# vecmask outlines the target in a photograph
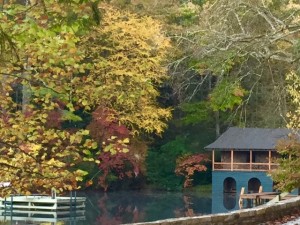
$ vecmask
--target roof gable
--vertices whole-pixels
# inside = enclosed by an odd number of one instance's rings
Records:
[[[279,139],[286,139],[291,132],[291,130],[284,128],[271,129],[263,128],[245,128],[231,127],[219,137],[216,141],[205,147],[205,149],[209,150],[216,149],[225,149],[223,150],[229,149],[250,150],[275,150],[276,145]]]

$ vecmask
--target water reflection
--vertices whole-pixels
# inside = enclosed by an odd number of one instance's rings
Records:
[[[86,202],[85,213],[79,217],[74,216],[74,213],[65,216],[61,219],[59,216],[39,218],[39,220],[34,220],[23,215],[23,219],[15,217],[6,217],[5,220],[11,222],[7,224],[29,224],[57,224],[88,225],[117,225],[127,223],[133,223],[147,221],[151,221],[163,219],[181,217],[203,215],[211,213],[212,205],[211,194],[202,195],[191,192],[184,193],[168,192],[138,191],[121,191],[119,192],[106,193],[96,192],[84,192],[78,193],[78,196],[86,197]],[[34,213],[29,215],[34,217]]]
[[[236,204],[237,202],[236,193],[224,193],[223,196],[223,203],[224,207],[228,210],[231,210],[235,209],[235,208],[237,204]]]
[[[200,196],[193,193],[156,192],[127,192],[104,193],[86,193],[87,200],[86,215],[88,224],[107,225],[116,225],[124,223],[132,223],[146,221],[151,221],[170,218],[188,216],[202,215],[211,213],[211,198],[210,194],[207,196]]]
[[[212,208],[211,212],[212,214],[219,213],[229,212],[234,210],[238,210],[239,209],[239,205],[238,202],[239,198],[237,193],[213,193],[212,198]]]
[[[54,211],[34,210],[33,209],[29,210],[23,209],[24,210],[18,209],[13,209],[15,210],[7,209],[1,209],[0,212],[0,221],[5,221],[7,225],[34,224],[57,224],[55,225],[64,224],[76,224],[78,220],[79,221],[84,221],[86,220],[85,216],[85,212],[82,210],[78,210],[78,212],[74,211],[66,211],[58,212]]]

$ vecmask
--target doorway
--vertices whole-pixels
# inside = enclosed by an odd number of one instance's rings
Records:
[[[224,179],[223,186],[223,192],[226,193],[236,193],[236,181],[235,179],[231,177],[226,177],[228,178]]]
[[[259,189],[261,185],[261,181],[257,178],[251,178],[248,182],[248,193],[258,193],[259,191]]]

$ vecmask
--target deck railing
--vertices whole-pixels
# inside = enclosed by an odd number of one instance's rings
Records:
[[[214,171],[218,170],[223,171],[221,170],[228,171],[267,171],[272,170],[277,168],[279,164],[275,163],[241,163],[233,162],[235,163],[227,162],[214,162],[213,165],[213,169]]]

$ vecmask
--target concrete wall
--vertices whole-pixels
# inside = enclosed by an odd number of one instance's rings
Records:
[[[255,208],[239,210],[228,213],[224,213],[195,217],[191,217],[172,219],[163,220],[151,222],[137,223],[133,223],[136,225],[238,225],[259,225],[271,220],[274,220],[289,214],[299,209],[300,205],[300,196],[294,198],[269,205],[263,205]]]

